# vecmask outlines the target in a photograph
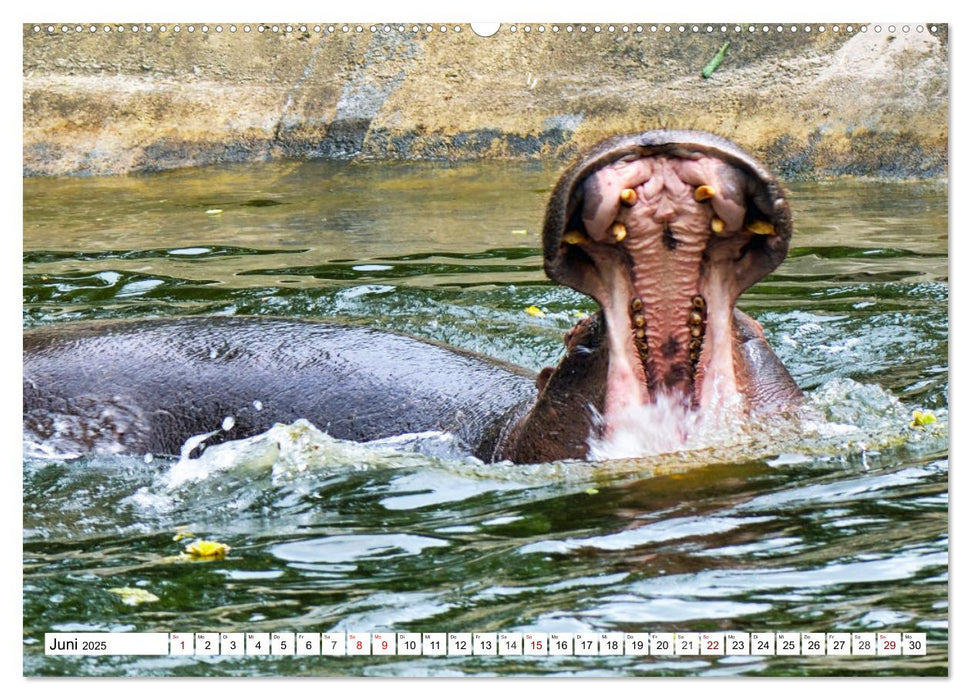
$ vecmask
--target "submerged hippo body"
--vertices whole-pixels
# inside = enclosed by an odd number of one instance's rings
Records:
[[[25,334],[24,420],[27,434],[64,452],[105,452],[177,454],[187,437],[216,430],[209,443],[259,434],[278,422],[292,422],[303,417],[336,438],[362,441],[431,430],[449,431],[477,456],[490,461],[505,428],[536,395],[532,373],[469,353],[395,334],[368,328],[270,318],[218,317],[53,326]]]
[[[543,234],[544,266],[549,277],[593,297],[602,309],[569,332],[564,360],[539,375],[466,352],[388,332],[311,322],[260,318],[203,318],[53,326],[24,333],[24,435],[62,453],[92,452],[177,454],[189,436],[215,431],[209,443],[261,433],[274,424],[305,418],[338,439],[367,440],[427,430],[450,431],[479,459],[531,462],[588,457],[593,440],[609,440],[639,407],[665,402],[694,412],[717,411],[728,400],[749,414],[788,406],[799,400],[800,391],[767,344],[758,324],[734,307],[739,295],[784,260],[791,232],[789,208],[779,184],[761,164],[729,142],[702,132],[657,131],[609,139],[578,160],[558,181],[547,208]]]

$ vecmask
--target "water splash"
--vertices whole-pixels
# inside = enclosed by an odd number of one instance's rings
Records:
[[[916,428],[911,425],[912,407],[908,407],[889,391],[875,384],[863,384],[847,378],[836,378],[806,394],[805,403],[794,410],[750,418],[744,415],[740,397],[734,396],[715,401],[716,410],[701,411],[684,406],[680,400],[664,395],[659,396],[656,403],[632,407],[623,415],[607,438],[591,438],[589,459],[596,461],[656,458],[664,456],[690,464],[700,459],[734,461],[747,458],[774,458],[783,454],[787,463],[812,461],[812,456],[829,456],[849,453],[862,455],[865,465],[867,453],[884,448],[926,442],[946,444],[948,429],[946,414],[941,414],[930,429]]]
[[[613,421],[609,434],[604,437],[591,437],[588,458],[594,461],[648,457],[671,453],[688,451],[737,443],[739,434],[745,427],[741,398],[737,396],[715,397],[712,409],[702,411],[685,405],[681,397],[659,393],[655,402],[630,407]],[[593,427],[598,434],[602,425],[602,418],[598,416]]]
[[[436,468],[475,478],[496,478],[523,481],[589,478],[591,466],[600,471],[633,469],[643,476],[653,467],[685,467],[762,458],[778,463],[812,462],[814,457],[852,454],[865,456],[878,449],[928,441],[946,442],[947,421],[944,415],[928,430],[910,427],[911,409],[882,387],[842,378],[831,380],[806,396],[805,404],[796,410],[752,419],[744,414],[740,396],[719,397],[713,410],[703,411],[687,407],[677,398],[661,394],[656,403],[633,407],[619,420],[608,438],[591,438],[588,459],[597,465],[562,463],[539,465],[485,464],[470,455],[465,445],[448,432],[409,433],[364,443],[335,439],[306,420],[276,425],[260,435],[209,446],[196,457],[197,448],[219,430],[187,439],[180,457],[162,477],[162,490],[172,492],[189,483],[217,479],[230,472],[236,477],[257,473],[269,475],[272,481],[287,480],[309,470],[319,474],[361,471],[369,469]]]
[[[289,424],[277,424],[259,435],[209,446],[197,457],[191,456],[199,445],[215,433],[209,433],[193,437],[184,445],[179,459],[166,474],[164,486],[169,489],[177,489],[189,482],[206,480],[228,471],[269,473],[274,478],[284,478],[306,471],[360,470],[381,467],[405,466],[416,459],[408,459],[409,455],[422,461],[455,458],[461,455],[456,439],[451,434],[434,432],[407,434],[367,443],[339,440],[318,429],[309,421],[301,419]]]

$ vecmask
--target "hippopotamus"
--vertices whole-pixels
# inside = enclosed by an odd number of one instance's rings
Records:
[[[544,269],[550,279],[590,296],[601,308],[567,333],[563,360],[538,374],[466,351],[386,331],[323,322],[256,317],[206,317],[51,325],[24,333],[23,395],[25,436],[61,453],[178,454],[189,437],[208,432],[208,444],[259,434],[277,423],[306,419],[335,438],[363,441],[422,431],[450,432],[470,453],[483,460],[528,463],[590,458],[592,444],[610,439],[618,430],[662,430],[651,421],[631,423],[639,406],[672,406],[687,414],[718,411],[728,401],[746,418],[791,407],[801,399],[799,388],[769,346],[759,324],[735,307],[738,296],[784,261],[793,229],[785,191],[772,173],[755,158],[722,137],[698,131],[656,130],[610,138],[580,156],[560,177],[547,203],[542,234]]]

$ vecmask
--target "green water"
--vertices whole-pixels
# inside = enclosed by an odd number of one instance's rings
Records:
[[[537,674],[794,675],[945,674],[948,666],[947,191],[945,182],[840,181],[792,185],[796,230],[789,258],[778,271],[746,294],[740,305],[763,324],[770,342],[824,418],[824,427],[804,439],[745,453],[686,455],[598,465],[482,466],[463,457],[440,435],[366,446],[332,441],[300,426],[241,447],[222,463],[178,464],[140,458],[26,459],[24,466],[24,668],[29,675],[376,675]],[[564,331],[593,306],[586,298],[545,281],[539,247],[541,215],[557,169],[522,165],[358,165],[310,162],[195,169],[140,177],[24,180],[24,327],[78,320],[218,314],[250,314],[347,320],[432,338],[536,369],[558,359]],[[44,631],[462,631],[911,631],[927,633],[928,655],[908,658],[758,657],[556,657],[72,658],[43,656]],[[190,564],[171,559],[182,550],[172,537],[182,529],[232,546],[223,561]],[[159,600],[129,607],[110,588],[147,589]],[[922,432],[906,426],[914,409],[931,410],[939,422]]]

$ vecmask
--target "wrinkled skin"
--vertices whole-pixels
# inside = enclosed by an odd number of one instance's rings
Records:
[[[54,326],[24,333],[24,435],[63,453],[94,452],[176,454],[189,436],[216,430],[209,443],[256,434],[277,423],[306,418],[339,439],[365,440],[428,430],[450,431],[480,459],[536,462],[589,456],[591,440],[607,440],[638,406],[672,401],[690,411],[718,411],[729,399],[749,415],[786,408],[800,401],[799,389],[770,349],[758,324],[734,307],[739,294],[781,264],[792,232],[789,209],[780,185],[763,166],[728,141],[700,132],[657,131],[607,140],[581,158],[561,176],[548,204],[543,231],[544,263],[548,277],[593,297],[602,309],[567,334],[564,360],[534,377],[526,371],[468,353],[391,333],[319,323],[258,318],[190,319]],[[217,430],[230,415],[231,426]]]

